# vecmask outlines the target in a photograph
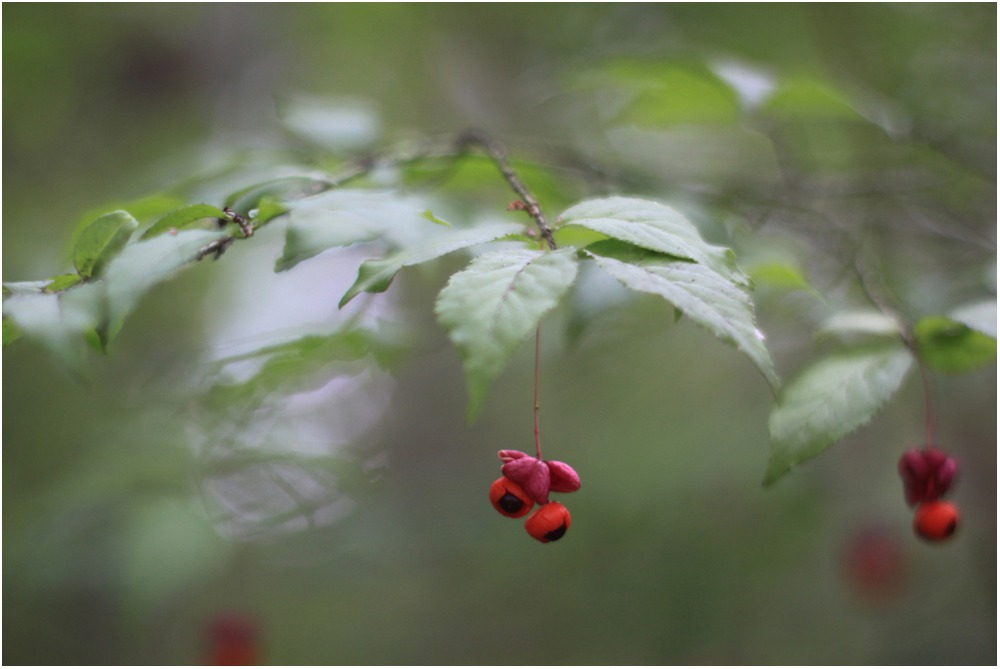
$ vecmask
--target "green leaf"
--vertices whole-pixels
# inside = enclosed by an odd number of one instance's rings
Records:
[[[40,343],[61,363],[77,376],[82,376],[85,368],[86,352],[85,335],[99,326],[103,313],[102,285],[92,284],[61,293],[17,293],[3,302],[3,312],[5,327],[4,337],[8,336],[8,319],[25,336]]]
[[[422,213],[427,207],[411,198],[405,198],[388,191],[352,189],[336,189],[314,197],[286,203],[289,208],[287,229],[283,254],[276,264],[276,271],[286,271],[301,262],[332,248],[347,246],[357,243],[383,240],[392,247],[405,247],[438,230],[437,226],[430,228]]]
[[[632,124],[648,127],[658,127],[682,124],[719,124],[734,123],[739,120],[740,112],[737,95],[721,78],[702,64],[659,61],[619,60],[612,61],[581,77],[580,85],[585,88],[594,88],[601,93],[601,110],[617,124]],[[612,97],[615,91],[619,97]]]
[[[201,230],[187,230],[174,235],[162,235],[132,244],[109,265],[105,278],[108,313],[107,341],[111,340],[118,332],[127,314],[145,293],[159,283],[168,279],[179,269],[196,258],[200,250],[213,241],[220,239],[220,233]]]
[[[53,277],[44,289],[45,292],[52,293],[61,292],[78,284],[83,280],[80,274],[66,274]]]
[[[2,330],[2,343],[4,347],[12,343],[21,337],[22,333],[16,324],[11,320],[5,317],[2,320],[3,329]]]
[[[765,110],[769,113],[788,118],[843,119],[857,119],[861,118],[854,106],[843,92],[831,86],[828,82],[818,79],[800,77],[783,83],[765,102]]]
[[[779,405],[772,411],[769,422],[771,437],[771,455],[764,481],[765,485],[774,484],[794,466],[818,455],[831,445],[871,420],[900,387],[913,362],[912,354],[901,344],[887,344],[878,347],[846,350],[826,357],[812,364],[786,386]]]
[[[468,414],[470,422],[479,413],[489,386],[519,345],[537,326],[543,315],[554,308],[576,277],[578,266],[573,248],[565,248],[551,253],[526,249],[493,251],[476,257],[467,269],[453,275],[438,297],[435,308],[439,321],[458,350],[465,370],[470,398]]]
[[[251,209],[252,218],[254,225],[258,228],[277,217],[283,215],[289,211],[289,208],[285,205],[268,197],[263,197],[259,202],[256,212]]]
[[[171,230],[183,230],[195,227],[200,223],[207,220],[212,221],[211,227],[219,229],[218,221],[225,218],[225,213],[217,207],[205,204],[196,204],[174,210],[159,220],[142,234],[141,239],[147,239],[162,234]]]
[[[254,184],[238,191],[227,197],[224,205],[247,217],[250,211],[259,207],[264,199],[281,202],[297,200],[320,193],[330,188],[334,185],[327,177],[315,175],[292,175],[278,177]]]
[[[69,249],[74,248],[84,229],[97,218],[110,211],[122,210],[128,212],[141,224],[148,224],[170,211],[184,205],[185,201],[171,194],[158,193],[138,199],[127,201],[115,201],[87,211],[80,219],[70,240]]]
[[[278,100],[278,111],[282,122],[295,135],[326,150],[338,150],[359,151],[369,146],[377,139],[379,132],[379,121],[372,107],[363,101],[337,97],[320,97],[297,95]]]
[[[123,249],[138,226],[138,222],[126,211],[116,211],[100,217],[84,228],[76,242],[72,253],[73,263],[81,277],[85,280],[102,276],[109,262]]]
[[[749,269],[750,278],[758,285],[764,284],[792,291],[800,290],[812,293],[816,292],[802,273],[800,269],[790,264],[783,262],[774,261],[756,265]]]
[[[263,365],[251,378],[241,383],[216,385],[209,395],[210,399],[221,406],[229,406],[259,396],[291,388],[300,389],[320,376],[320,383],[329,382],[329,375],[323,370],[331,363],[359,360],[374,351],[388,348],[389,344],[380,340],[376,334],[359,330],[349,330],[328,335],[308,335],[219,361],[221,365],[252,359],[264,359]]]
[[[672,304],[687,317],[723,341],[746,354],[763,374],[774,391],[778,390],[780,383],[761,333],[756,327],[752,302],[746,289],[728,281],[712,270],[700,264],[646,251],[636,247],[612,240],[591,244],[585,251],[605,271],[629,289],[659,296]]]
[[[42,293],[52,280],[47,280],[37,281],[7,282],[3,283],[3,295],[4,299],[18,295],[30,295]]]
[[[943,373],[965,373],[989,365],[995,364],[997,355],[997,342],[995,338],[973,329],[964,324],[946,317],[928,317],[920,320],[913,330],[918,343],[921,357],[931,368]]]
[[[581,202],[567,210],[557,219],[561,229],[570,226],[581,226],[639,247],[678,258],[693,260],[703,264],[734,284],[748,286],[750,281],[736,266],[734,253],[728,248],[710,245],[702,239],[696,227],[675,209],[652,201],[623,197],[612,197]]]
[[[898,323],[893,319],[879,311],[865,310],[851,310],[836,313],[827,319],[820,328],[818,333],[818,337],[836,336],[842,339],[859,336],[889,338],[897,340],[901,337]]]
[[[472,228],[456,229],[437,234],[423,242],[385,258],[365,261],[360,267],[357,279],[340,301],[341,308],[361,292],[378,293],[387,290],[396,274],[404,267],[416,265],[432,260],[454,251],[487,242],[523,231],[523,225],[508,223],[500,223]]]

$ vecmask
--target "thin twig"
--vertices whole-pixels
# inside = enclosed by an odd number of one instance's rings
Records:
[[[507,156],[506,149],[498,142],[484,132],[477,130],[469,130],[460,136],[457,143],[460,150],[470,145],[478,145],[490,156],[497,165],[505,179],[524,204],[524,209],[535,221],[540,234],[551,250],[556,250],[556,245],[552,230],[547,223],[540,206],[513,168]]]

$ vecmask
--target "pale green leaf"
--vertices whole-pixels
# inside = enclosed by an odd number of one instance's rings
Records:
[[[649,253],[641,249],[610,240],[591,245],[586,251],[602,269],[629,289],[658,296],[668,301],[688,318],[749,357],[766,378],[773,390],[777,391],[780,382],[760,331],[756,328],[752,301],[746,289],[728,281],[712,270],[700,264],[663,255]]]
[[[51,283],[52,279],[36,281],[7,282],[3,283],[3,295],[4,299],[12,296],[21,295],[31,295],[44,292],[47,286]]]
[[[910,352],[900,343],[871,348],[854,349],[830,355],[811,365],[786,386],[779,405],[772,411],[769,421],[771,437],[771,455],[764,481],[765,485],[772,484],[786,474],[792,467],[818,455],[828,447],[868,422],[898,390],[914,361]]]
[[[544,314],[554,308],[575,279],[578,267],[574,249],[566,248],[551,252],[545,252],[525,249],[492,251],[475,258],[468,268],[453,275],[438,297],[436,304],[437,317],[462,357],[470,398],[468,416],[471,421],[480,412],[488,387],[522,341],[535,330]]]
[[[219,228],[218,221],[225,218],[225,213],[217,207],[205,204],[196,204],[174,210],[159,220],[142,234],[141,239],[146,239],[174,230],[180,231],[194,227],[207,220],[211,222],[209,227]]]
[[[424,241],[385,258],[365,261],[360,267],[357,279],[340,301],[341,308],[361,292],[378,293],[387,290],[395,275],[404,267],[417,265],[437,258],[454,251],[487,242],[523,231],[523,225],[509,223],[500,223],[471,228],[453,229],[431,236]]]
[[[375,111],[368,103],[358,100],[339,97],[323,97],[297,95],[283,98],[278,101],[279,116],[286,127],[295,135],[326,150],[337,150],[358,151],[371,145],[378,137],[380,125]]]
[[[41,344],[71,371],[79,375],[83,373],[86,353],[85,334],[97,328],[103,316],[103,293],[101,284],[91,284],[61,293],[22,293],[14,295],[3,302],[3,313],[5,324],[9,318],[21,334]]]
[[[84,228],[76,242],[72,253],[73,263],[81,277],[85,280],[102,276],[109,262],[123,249],[138,226],[138,222],[127,211],[116,211],[100,217]]]
[[[117,334],[127,314],[145,293],[159,283],[168,279],[184,265],[195,260],[200,250],[212,242],[220,239],[220,233],[201,230],[187,230],[174,235],[162,235],[132,244],[109,265],[105,279],[109,322],[107,336],[109,340]]]
[[[582,202],[566,210],[558,219],[558,227],[579,226],[599,232],[609,237],[652,251],[702,263],[729,281],[739,285],[749,285],[749,279],[736,267],[734,254],[730,249],[709,244],[702,239],[696,227],[682,214],[673,208],[648,200],[624,197],[610,197]]]
[[[851,310],[836,313],[826,319],[819,329],[818,335],[821,337],[834,336],[845,338],[860,336],[878,337],[898,339],[900,335],[899,325],[895,320],[879,311],[867,310]]]
[[[317,196],[286,203],[289,209],[285,243],[282,256],[276,263],[276,271],[284,271],[328,249],[381,239],[393,247],[405,246],[437,231],[438,226],[430,226],[422,214],[427,209],[425,204],[410,197],[399,196],[391,192],[354,189],[339,189],[328,191]]]
[[[997,303],[995,299],[990,299],[964,305],[955,309],[949,314],[952,319],[972,329],[996,339],[997,335]]]

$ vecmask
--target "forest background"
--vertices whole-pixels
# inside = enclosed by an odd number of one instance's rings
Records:
[[[567,307],[544,321],[541,422],[549,456],[571,462],[583,478],[568,536],[545,547],[493,511],[485,492],[498,473],[500,448],[532,449],[531,349],[525,345],[494,385],[479,420],[468,426],[460,361],[433,317],[433,297],[459,259],[398,276],[390,292],[372,299],[385,327],[388,371],[370,364],[305,362],[310,374],[245,389],[254,410],[217,401],[218,363],[290,334],[337,328],[346,318],[337,306],[366,250],[326,253],[276,275],[281,236],[272,229],[154,289],[129,318],[108,356],[90,355],[86,381],[79,381],[30,340],[4,346],[3,467],[4,662],[12,664],[190,663],[204,661],[208,630],[223,613],[254,623],[262,660],[282,664],[993,664],[996,660],[996,367],[931,378],[937,440],[962,462],[954,498],[964,511],[961,532],[945,546],[914,538],[895,463],[904,449],[924,443],[925,406],[919,375],[912,375],[875,421],[770,487],[762,487],[773,397],[761,376],[738,354],[652,300],[587,312],[582,326]],[[740,239],[741,262],[778,250],[797,261],[802,285],[760,282],[754,300],[780,376],[790,380],[827,341],[814,335],[829,303],[871,306],[844,285],[844,249],[827,246],[806,208],[832,205],[881,258],[886,285],[917,315],[942,313],[995,280],[996,184],[996,5],[841,5],[563,4],[3,5],[3,280],[40,280],[66,270],[74,229],[97,214],[156,195],[221,193],[217,174],[283,146],[346,158],[419,136],[452,136],[477,126],[505,143],[512,156],[540,164],[522,175],[553,214],[577,198],[614,192],[688,204],[714,236]],[[443,176],[438,214],[515,216],[503,210],[513,197],[491,167]],[[903,194],[918,193],[920,217],[885,218]]]

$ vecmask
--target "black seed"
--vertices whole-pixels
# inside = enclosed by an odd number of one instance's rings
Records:
[[[955,531],[957,527],[957,523],[954,519],[948,523],[948,524],[945,530],[945,536],[951,536]]]
[[[498,501],[498,505],[505,511],[509,513],[515,513],[521,510],[524,506],[524,502],[516,496],[508,492],[503,495]]]
[[[567,526],[564,522],[561,526],[544,535],[547,540],[551,541],[555,541],[563,537],[567,530]]]

